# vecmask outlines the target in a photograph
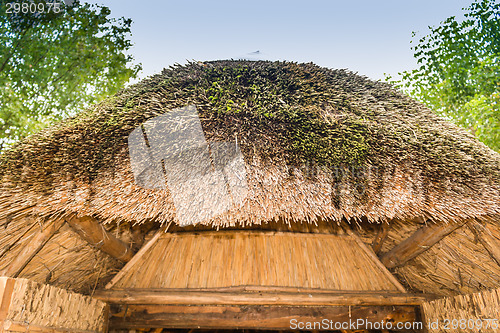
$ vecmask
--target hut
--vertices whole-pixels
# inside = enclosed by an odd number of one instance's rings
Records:
[[[80,331],[189,329],[332,330],[344,331],[401,329],[416,330],[442,298],[473,294],[475,301],[483,295],[498,306],[500,279],[500,155],[476,140],[472,135],[439,117],[420,104],[383,83],[375,82],[346,70],[331,70],[308,63],[232,61],[195,62],[173,67],[128,88],[76,116],[19,142],[0,156],[0,314],[3,330]],[[463,301],[449,302],[447,307],[465,307]],[[495,312],[495,305],[489,306],[488,315]]]

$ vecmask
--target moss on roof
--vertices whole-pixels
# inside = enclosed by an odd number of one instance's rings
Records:
[[[86,169],[88,176],[108,164],[115,148],[124,144],[131,130],[149,118],[165,112],[170,108],[192,104],[198,107],[205,131],[218,138],[225,139],[239,135],[250,144],[256,140],[272,143],[268,150],[260,151],[265,155],[285,153],[290,164],[315,163],[323,165],[361,164],[369,158],[372,163],[383,164],[387,158],[402,160],[410,158],[417,164],[426,164],[426,170],[439,173],[450,172],[464,174],[498,172],[498,162],[484,156],[485,148],[477,143],[471,136],[449,125],[413,101],[391,89],[388,85],[371,81],[344,70],[330,70],[311,64],[300,64],[284,62],[215,61],[203,63],[191,63],[186,66],[175,66],[132,87],[81,114],[22,142],[1,157],[2,174],[15,172],[11,168],[28,162],[32,165],[42,166],[46,170],[75,166],[72,171],[81,172]],[[160,99],[154,100],[154,95],[162,95]]]
[[[368,165],[387,172],[401,165],[420,171],[422,178],[438,187],[450,182],[463,187],[465,192],[488,187],[498,191],[500,172],[500,156],[476,140],[473,136],[442,119],[423,106],[383,83],[375,82],[346,70],[332,70],[312,64],[299,64],[290,62],[230,61],[195,62],[182,66],[175,66],[126,89],[114,96],[74,117],[24,140],[0,156],[0,174],[4,189],[28,190],[32,193],[54,193],[53,183],[57,179],[74,179],[89,183],[104,173],[113,171],[119,161],[128,159],[127,138],[132,130],[144,122],[173,108],[193,105],[197,107],[207,140],[237,140],[247,161],[256,156],[269,163],[277,159],[284,159],[287,165],[310,165],[345,168]]]

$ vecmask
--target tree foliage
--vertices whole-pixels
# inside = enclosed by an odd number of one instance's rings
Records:
[[[106,7],[81,3],[77,1],[69,6],[59,3],[60,9],[57,13],[53,10],[49,11],[45,4],[59,2],[33,0],[27,3],[44,4],[39,6],[45,11],[7,13],[7,2],[2,2],[0,9],[0,148],[41,128],[54,121],[74,114],[89,104],[94,103],[121,89],[128,80],[135,77],[140,69],[140,65],[131,65],[132,57],[125,53],[132,45],[128,38],[130,32],[131,20],[123,18],[115,19],[109,17],[111,11]]]
[[[437,112],[471,131],[482,141],[495,150],[500,151],[500,4],[490,0],[475,0],[469,7],[464,8],[464,20],[459,20],[455,17],[450,17],[444,21],[437,27],[429,27],[431,33],[419,39],[417,43],[412,49],[419,65],[417,69],[401,73],[402,79],[393,83]]]

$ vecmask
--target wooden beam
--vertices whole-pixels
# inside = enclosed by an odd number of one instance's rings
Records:
[[[52,221],[47,225],[43,227],[43,228],[40,232],[36,232],[32,239],[26,242],[26,244],[21,250],[10,264],[0,275],[4,276],[13,277],[17,277],[26,266],[32,259],[43,247],[57,231],[61,228],[65,221],[61,219],[57,219]]]
[[[96,220],[92,217],[88,216],[80,217],[72,216],[66,220],[67,222],[77,234],[91,245],[96,248],[123,262],[127,262],[131,260],[133,256],[133,253],[129,246],[113,235],[105,230],[105,228]]]
[[[378,255],[380,252],[382,248],[382,246],[388,235],[390,229],[390,225],[386,223],[381,223],[380,227],[374,240],[373,241],[371,246],[374,253]]]
[[[499,240],[494,237],[491,232],[486,225],[476,222],[472,222],[474,223],[469,224],[469,227],[476,237],[486,250],[489,254],[492,259],[500,266],[500,244]]]
[[[120,304],[166,304],[189,305],[278,305],[282,306],[287,305],[292,306],[296,305],[307,306],[374,306],[397,305],[417,305],[435,298],[424,294],[415,294],[392,292],[351,292],[347,291],[310,293],[304,292],[241,292],[201,291],[179,290],[171,291],[167,290],[135,289],[125,290],[104,290],[96,291],[93,297],[109,303]]]
[[[7,317],[11,302],[14,288],[15,284],[15,279],[11,278],[2,277],[0,280],[0,322],[3,322]]]
[[[370,329],[369,323],[391,322],[395,327],[398,322],[416,322],[418,317],[418,308],[411,306],[340,307],[274,306],[246,306],[195,306],[163,305],[131,305],[117,309],[110,318],[109,327],[113,330],[124,329],[153,328],[175,328],[220,329],[255,329],[280,330],[301,329],[305,330],[322,329]],[[323,327],[319,326],[323,322]]]
[[[434,245],[451,233],[471,220],[466,220],[460,223],[429,223],[416,231],[411,236],[400,243],[386,253],[380,256],[380,261],[389,269],[404,265],[405,263],[431,248]]]

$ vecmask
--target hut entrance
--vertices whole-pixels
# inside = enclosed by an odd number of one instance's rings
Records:
[[[110,329],[131,329],[148,327],[159,328],[246,329],[252,328],[267,329],[290,329],[290,320],[305,321],[320,317],[328,318],[334,322],[343,322],[353,316],[357,318],[368,318],[372,321],[407,321],[418,317],[417,305],[423,301],[421,296],[409,294],[354,233],[323,234],[250,230],[234,231],[206,231],[165,233],[161,231],[117,274],[104,290],[99,291],[93,296],[111,304]]]

